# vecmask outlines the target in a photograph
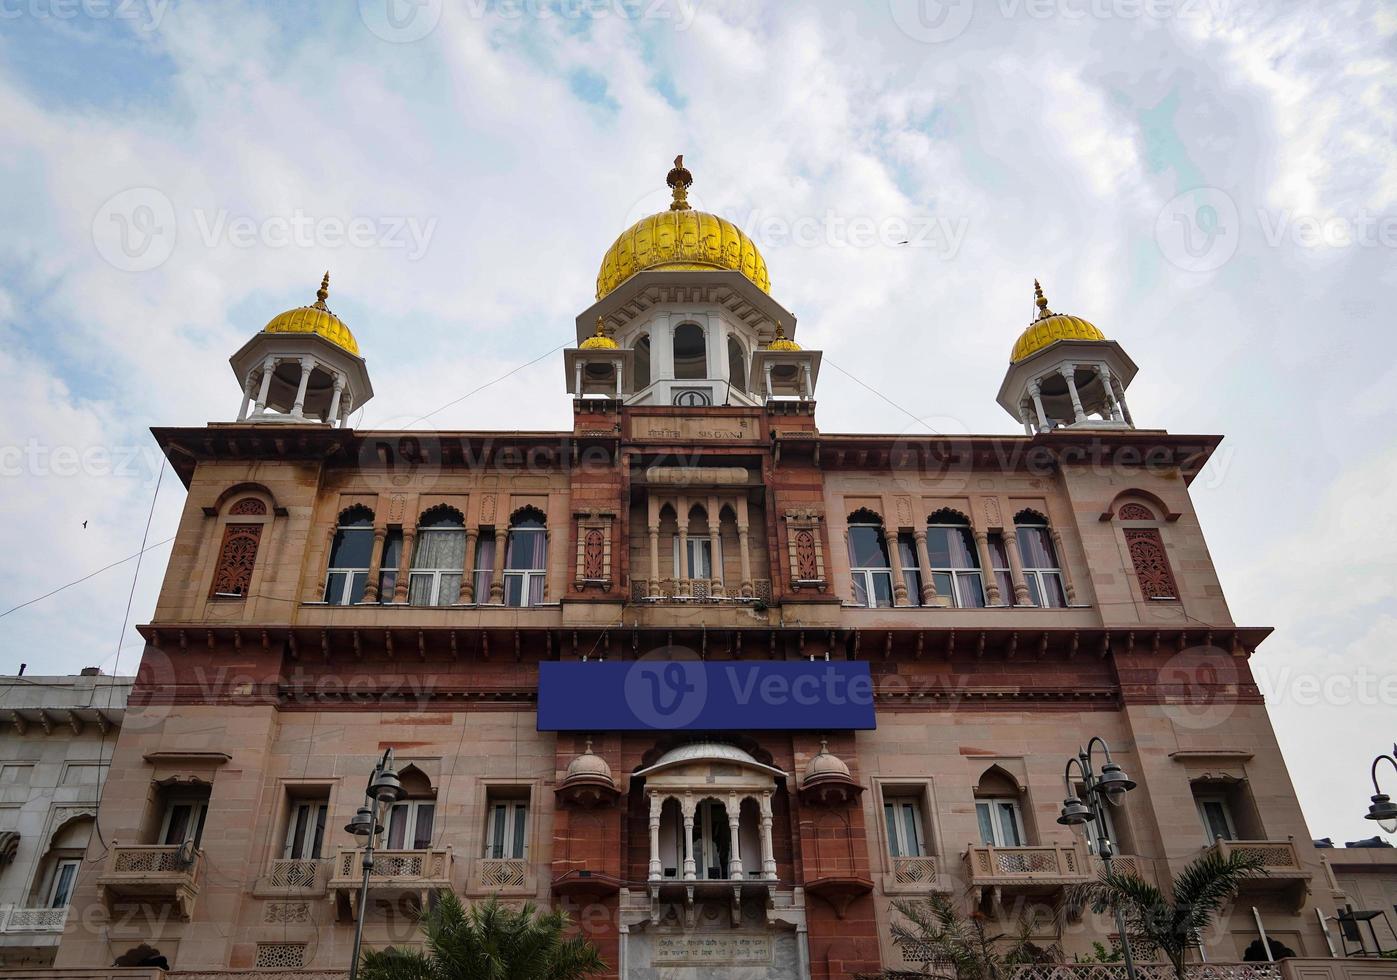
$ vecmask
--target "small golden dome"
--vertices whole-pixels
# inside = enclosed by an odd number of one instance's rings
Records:
[[[264,329],[264,333],[291,333],[316,334],[355,356],[360,356],[357,342],[346,324],[331,312],[325,304],[328,294],[329,275],[328,270],[324,276],[314,304],[286,311],[273,318]]]
[[[765,349],[772,351],[799,351],[802,349],[799,344],[785,337],[781,321],[776,321],[776,331],[775,336],[771,342],[766,345]]]
[[[621,234],[605,254],[597,277],[596,298],[600,300],[633,275],[643,271],[660,269],[694,271],[728,270],[740,272],[765,292],[769,292],[769,279],[765,260],[751,239],[734,224],[713,214],[693,210],[687,202],[687,189],[692,183],[692,174],[683,166],[681,154],[666,178],[674,197],[668,210],[641,219]]]
[[[620,348],[618,343],[606,335],[604,330],[603,317],[597,316],[596,331],[594,335],[585,339],[579,346],[579,350],[612,350]]]
[[[1049,309],[1039,282],[1034,280],[1035,302],[1038,309],[1037,316],[1017,339],[1011,354],[1011,363],[1017,363],[1057,341],[1065,339],[1073,340],[1106,341],[1106,337],[1096,326],[1081,318],[1071,315],[1054,313]]]

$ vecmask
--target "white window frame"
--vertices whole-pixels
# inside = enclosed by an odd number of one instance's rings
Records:
[[[366,589],[368,581],[369,565],[362,567],[327,567],[325,582],[325,589],[322,595],[327,594],[330,587],[331,578],[336,574],[343,574],[345,578],[339,596],[325,600],[329,605],[346,606],[351,605],[350,599],[353,594],[353,585],[355,577],[361,575]],[[340,533],[353,532],[366,532],[370,538],[370,563],[372,559],[374,525],[354,524],[356,525],[337,525],[335,534],[331,540],[331,550],[333,558],[334,540]]]
[[[325,833],[328,827],[328,801],[322,798],[318,799],[295,798],[291,800],[287,817],[282,859],[309,860],[322,857]],[[306,818],[300,834],[295,833],[303,812]],[[301,852],[298,858],[294,853],[298,845]]]
[[[851,598],[855,604],[867,608],[891,608],[896,602],[890,555],[888,567],[871,567],[867,566],[851,567],[851,576],[855,579],[862,579],[864,588],[865,598],[862,603],[858,602],[857,588],[853,588],[853,594]],[[873,580],[880,575],[886,577],[889,601],[887,606],[879,606]],[[847,526],[851,534],[855,528],[869,528],[878,532],[882,537],[885,552],[889,547],[888,534],[882,524],[854,523]]]
[[[506,605],[514,605],[509,602],[511,578],[520,580],[520,601],[516,608],[528,608],[534,604],[531,600],[534,580],[546,579],[547,569],[541,568],[511,570],[507,568],[503,571],[504,601]],[[520,527],[507,530],[504,544],[507,558],[512,536],[538,533],[544,536],[544,565],[547,565],[547,527]]]
[[[426,848],[416,848],[416,830],[421,809],[425,807],[431,808],[432,816],[428,836],[434,838],[436,831],[436,798],[421,798],[400,800],[390,806],[384,820],[383,840],[385,849],[392,850],[418,850]],[[402,838],[398,845],[394,846],[391,841],[393,814],[400,811],[405,813]]]
[[[1030,602],[1038,608],[1067,608],[1065,579],[1061,565],[1054,567],[1032,567],[1025,565],[1023,573],[1030,590]],[[1063,597],[1063,605],[1059,607],[1045,604],[1043,600],[1047,593],[1044,587],[1044,579],[1050,576],[1057,577],[1057,590]],[[1022,556],[1024,549],[1018,541],[1018,532],[1020,528],[1029,528],[1040,529],[1051,537],[1050,525],[1043,523],[1015,523],[1014,534]],[[1062,562],[1062,555],[1056,555],[1058,562]]]
[[[688,552],[688,561],[682,561],[680,553],[680,536],[676,533],[672,538],[672,555],[674,575],[675,579],[694,580],[722,580],[722,549],[720,540],[716,563],[712,552],[712,539],[705,535],[691,535],[687,537]],[[697,568],[705,563],[708,574],[704,575],[697,574],[691,575],[687,572],[691,565]],[[716,568],[718,574],[713,574]]]
[[[529,853],[529,832],[530,826],[529,801],[521,799],[492,799],[488,801],[486,832],[483,848],[483,857],[488,860],[528,859]],[[499,834],[498,854],[496,852],[496,832],[498,828]]]
[[[181,846],[187,842],[193,842],[195,847],[200,846],[202,826],[206,820],[208,805],[207,799],[199,798],[179,798],[169,800],[165,808],[159,835],[159,842],[165,846]],[[176,842],[168,842],[167,838],[171,830],[176,809],[180,807],[190,807],[190,815],[183,840]]]
[[[1228,799],[1224,795],[1213,793],[1195,796],[1197,810],[1199,814],[1207,844],[1212,845],[1216,843],[1212,826],[1206,811],[1206,804],[1213,803],[1219,806],[1228,834],[1225,840],[1234,841],[1238,839],[1235,822]]]
[[[47,893],[44,907],[52,909],[70,907],[81,864],[81,858],[62,858],[55,862],[49,887]],[[71,875],[66,882],[66,889],[62,895],[62,902],[59,901],[61,886],[65,885],[63,873],[71,868]]]
[[[884,798],[884,828],[888,838],[887,843],[890,857],[894,858],[927,856],[929,852],[927,846],[923,823],[922,804],[920,798],[913,796],[889,796]],[[909,848],[908,843],[905,839],[907,831],[905,816],[911,814],[915,839],[914,846]],[[893,820],[889,824],[888,817],[889,809],[893,814]]]
[[[1011,797],[975,797],[977,829],[983,837],[983,830],[979,822],[979,807],[988,805],[990,814],[991,842],[984,842],[987,846],[1004,847],[1025,847],[1027,839],[1024,826],[1021,800]],[[1018,843],[1006,840],[1000,820],[999,806],[1008,806],[1014,819]]]
[[[717,814],[722,807],[722,827],[730,830],[730,822],[725,803],[711,798],[700,801],[696,807],[694,829],[698,837],[694,851],[696,878],[701,881],[728,880],[730,871],[727,861],[723,861],[718,845],[715,828],[719,826]],[[720,868],[718,878],[709,878],[708,869],[712,866]],[[731,861],[731,841],[729,847],[729,861]]]
[[[442,575],[454,575],[462,578],[466,573],[463,559],[463,567],[459,569],[451,568],[419,568],[412,565],[409,569],[409,602],[411,602],[412,580],[421,577],[430,577],[432,582],[429,600],[422,608],[448,606],[456,603],[459,598],[459,579],[456,594],[444,598],[441,594]],[[422,549],[424,536],[435,534],[460,534],[464,541],[467,535],[464,526],[451,526],[420,528],[414,540],[414,559],[417,550]]]
[[[981,608],[974,606],[966,606],[961,597],[961,576],[973,577],[980,582],[981,595],[984,603],[988,606],[988,599],[982,572],[978,567],[959,568],[949,567],[931,567],[929,571],[935,584],[937,574],[945,575],[949,578],[952,585],[951,597],[955,608]],[[936,522],[928,524],[928,533],[934,529],[943,529],[971,533],[973,547],[973,530],[962,524]],[[930,551],[930,542],[927,549]]]

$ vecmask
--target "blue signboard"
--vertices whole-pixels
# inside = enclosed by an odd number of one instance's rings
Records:
[[[541,663],[537,728],[541,731],[734,730],[852,730],[876,728],[871,675],[867,662],[829,661],[743,661],[643,660],[634,661],[558,662]]]

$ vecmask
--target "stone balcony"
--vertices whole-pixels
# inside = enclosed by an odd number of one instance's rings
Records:
[[[56,944],[63,931],[70,910],[67,906],[58,908],[44,907],[13,907],[0,912],[0,935],[6,938],[23,938],[23,945],[49,945]],[[51,937],[47,942],[43,937]]]
[[[435,891],[453,889],[454,858],[450,847],[427,849],[376,850],[370,880],[371,897],[375,900],[397,901],[406,898],[415,902],[417,908],[426,908],[429,896]],[[339,850],[332,864],[327,885],[329,894],[335,902],[338,915],[343,921],[355,917],[362,882],[361,851],[347,848]]]
[[[537,891],[537,880],[530,861],[526,858],[483,858],[476,861],[470,879],[470,894],[477,895],[504,894],[531,894]]]
[[[890,858],[888,871],[882,875],[881,888],[883,895],[924,895],[936,892],[951,892],[953,887],[947,877],[944,859],[938,856],[928,856]]]
[[[769,604],[772,598],[771,583],[768,579],[753,579],[750,595],[743,595],[740,584],[734,583],[727,587],[721,579],[687,579],[665,578],[654,580],[631,578],[632,599],[636,602],[667,603],[704,603]]]
[[[1076,843],[1021,847],[1000,847],[989,845],[969,845],[964,857],[966,875],[976,905],[987,893],[996,907],[1001,906],[1001,898],[1004,893],[1018,894],[1051,895],[1068,885],[1089,881],[1094,874]]]
[[[180,920],[189,920],[199,891],[204,853],[200,849],[186,845],[121,845],[113,841],[105,868],[97,879],[98,888],[108,907],[120,904],[155,902],[171,904]]]
[[[1301,864],[1293,838],[1278,840],[1225,841],[1219,838],[1214,844],[1205,849],[1225,858],[1232,853],[1246,854],[1260,858],[1265,874],[1244,880],[1240,894],[1279,894],[1289,901],[1294,909],[1300,910],[1309,894],[1313,874]]]

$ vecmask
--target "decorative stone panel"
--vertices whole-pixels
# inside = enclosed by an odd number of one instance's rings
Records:
[[[577,547],[574,590],[580,592],[593,587],[609,593],[613,584],[612,527],[615,515],[596,511],[584,513],[577,514]]]
[[[254,967],[261,969],[299,969],[305,966],[306,950],[306,943],[257,943]]]
[[[1123,531],[1142,596],[1146,599],[1177,599],[1178,591],[1159,530],[1155,528],[1128,528]]]
[[[226,527],[211,590],[211,594],[246,596],[249,591],[263,525],[259,524],[230,524]]]
[[[786,511],[785,516],[790,574],[793,589],[814,588],[823,591],[826,584],[826,572],[822,530],[823,514],[811,508]]]

